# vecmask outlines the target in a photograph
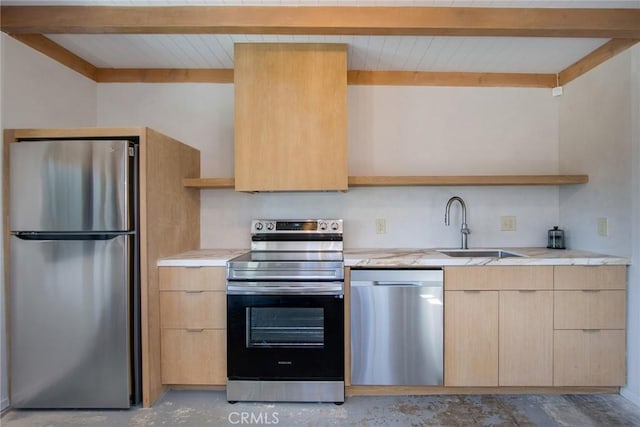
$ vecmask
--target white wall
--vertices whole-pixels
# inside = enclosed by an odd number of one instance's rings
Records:
[[[389,87],[349,87],[349,168],[352,175],[377,174],[416,175],[461,174],[557,173],[558,168],[558,101],[543,89]],[[429,188],[354,188],[345,193],[288,193],[238,194],[230,190],[203,190],[202,195],[202,223],[201,246],[216,248],[249,246],[248,224],[255,217],[303,217],[326,216],[346,219],[346,247],[456,247],[459,243],[459,225],[443,226],[444,208],[448,197],[458,194],[467,202],[472,246],[512,245],[546,245],[546,230],[558,222],[558,187],[433,187]],[[155,128],[200,149],[202,153],[202,176],[229,177],[233,175],[233,85],[216,84],[98,84],[98,122],[99,126],[143,125]],[[516,215],[518,231],[499,232],[500,215]],[[374,232],[375,218],[386,218],[387,234],[377,236]],[[459,223],[459,211],[454,207],[453,225]]]
[[[2,61],[0,66],[1,82],[1,101],[0,128],[28,128],[96,126],[97,89],[95,83],[2,33],[0,43]],[[2,324],[0,331],[1,336],[0,355],[2,362],[0,398],[0,408],[5,409],[8,405],[7,363],[5,317],[4,273],[0,277],[0,317]],[[0,241],[0,264],[4,259],[2,252],[3,246]],[[0,163],[2,154],[0,149]],[[2,209],[0,198],[0,212]]]
[[[564,173],[582,172],[589,174],[589,185],[565,187],[560,190],[560,202],[561,218],[572,225],[566,230],[568,241],[580,248],[627,256],[631,254],[631,173],[632,169],[631,148],[631,126],[630,53],[626,52],[610,60],[565,86],[560,106],[560,170]],[[608,218],[609,234],[606,238],[597,234],[597,220],[601,217]]]
[[[558,101],[545,89],[363,86],[352,86],[348,93],[349,153],[349,174],[354,175],[434,175],[558,173]]]
[[[598,67],[565,86],[560,105],[560,171],[564,173],[583,172],[590,174],[589,185],[561,188],[560,193],[560,218],[566,224],[569,242],[583,249],[632,257],[632,265],[629,269],[628,318],[628,386],[623,390],[623,394],[640,405],[640,273],[640,185],[640,133],[639,129],[640,105],[640,45],[598,66]],[[609,236],[600,236],[597,232],[597,220],[600,216],[608,218]]]
[[[632,211],[632,265],[629,270],[628,311],[628,386],[623,390],[622,394],[640,406],[640,44],[632,50],[631,81],[632,105],[631,109],[632,125],[632,180],[633,184],[632,191],[633,206]]]
[[[58,63],[2,33],[3,55],[2,59],[3,77],[3,124],[5,128],[79,127],[84,126],[94,126],[96,122],[96,108],[97,90],[94,82]]]

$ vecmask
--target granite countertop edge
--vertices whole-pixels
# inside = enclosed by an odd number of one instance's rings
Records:
[[[384,267],[388,268],[395,267],[463,266],[480,265],[500,265],[504,266],[515,265],[631,265],[630,259],[625,257],[601,254],[586,251],[549,249],[541,247],[502,247],[498,248],[524,255],[521,257],[494,258],[490,257],[450,257],[439,252],[434,248],[393,248],[371,249],[344,249],[344,259],[346,267]],[[157,266],[198,267],[216,266],[221,267],[226,266],[227,261],[248,252],[250,249],[197,249],[159,259]]]

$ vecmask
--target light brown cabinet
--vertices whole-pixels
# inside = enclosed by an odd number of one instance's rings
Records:
[[[243,191],[347,190],[347,173],[346,44],[308,44],[248,43],[235,45],[234,83],[235,87],[235,190]]]
[[[178,329],[162,328],[162,383],[169,385],[224,385],[226,381],[226,354],[221,355],[217,349],[226,349],[226,331],[210,329]]]
[[[444,386],[498,386],[498,352],[499,348],[498,309],[499,300],[497,291],[445,291],[445,303],[444,362],[445,366],[444,375]]]
[[[500,313],[499,386],[551,386],[553,381],[553,292],[536,290],[528,291],[500,291]]]
[[[556,266],[554,270],[554,386],[624,386],[626,375],[625,347],[626,337],[625,325],[626,321],[626,266]]]
[[[553,328],[553,267],[543,266],[474,266],[470,267],[445,267],[445,386],[552,386]]]
[[[161,355],[162,384],[175,385],[224,385],[226,381],[226,314],[225,267],[202,267],[198,268],[178,267],[159,267],[160,283]]]

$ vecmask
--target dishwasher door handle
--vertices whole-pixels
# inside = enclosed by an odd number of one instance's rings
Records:
[[[391,281],[377,281],[372,283],[375,286],[414,286],[418,287],[420,286],[424,286],[424,282],[411,282]]]
[[[351,281],[351,287],[410,287],[443,287],[442,282],[412,282],[390,281],[379,281],[367,282]]]

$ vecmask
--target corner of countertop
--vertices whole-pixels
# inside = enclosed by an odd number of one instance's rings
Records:
[[[160,258],[157,263],[157,267],[193,267],[216,266],[222,267],[226,266],[226,262],[231,259],[241,255],[249,251],[249,249],[219,249],[203,248],[188,251],[166,257]]]

